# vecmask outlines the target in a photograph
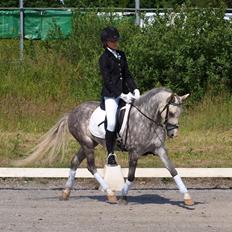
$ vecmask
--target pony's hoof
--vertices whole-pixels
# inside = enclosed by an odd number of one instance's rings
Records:
[[[62,198],[61,196],[60,200],[69,200],[70,195],[71,191],[70,189],[64,189],[62,193]]]
[[[111,204],[117,204],[118,202],[116,195],[107,195],[107,202]]]
[[[187,206],[192,206],[194,204],[192,199],[189,193],[187,193],[189,192],[185,193],[184,198],[184,204]]]
[[[189,199],[184,199],[184,204],[187,206],[193,206],[194,204],[192,199],[191,198]]]
[[[127,205],[128,203],[127,196],[121,196],[119,200],[119,204],[122,205]]]

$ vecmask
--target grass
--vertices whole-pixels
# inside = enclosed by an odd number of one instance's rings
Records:
[[[229,96],[213,97],[208,96],[201,102],[195,106],[189,108],[184,111],[180,121],[181,126],[179,136],[174,139],[168,139],[167,144],[169,155],[171,159],[177,167],[232,167],[232,120],[232,102]],[[48,130],[58,119],[64,112],[68,112],[67,106],[58,110],[56,103],[47,108],[39,105],[33,107],[28,111],[21,110],[21,114],[12,116],[12,112],[10,113],[1,114],[0,126],[1,124],[0,145],[0,166],[8,166],[11,160],[18,159],[24,157],[26,152],[35,145],[38,138]],[[39,167],[68,167],[72,156],[79,146],[70,135],[71,139],[66,153],[65,158],[62,162],[58,161],[51,165],[41,162],[33,164],[32,166]],[[158,157],[152,155],[147,157],[142,157],[139,161],[139,167],[164,167]],[[96,163],[98,167],[104,167],[106,153],[99,145],[96,150]],[[119,163],[124,167],[128,165],[127,153],[118,152]],[[82,167],[86,167],[86,162],[83,162]],[[24,104],[20,106],[24,109]]]
[[[46,50],[45,46],[40,46],[36,43],[26,42],[26,53],[24,63],[17,62],[18,53],[13,51],[18,50],[18,41],[11,41],[11,47],[8,41],[1,41],[0,46],[0,70],[1,74],[0,83],[0,166],[9,166],[11,160],[22,158],[36,143],[39,137],[52,127],[59,118],[65,113],[70,111],[81,102],[95,99],[99,99],[100,81],[96,82],[98,73],[92,73],[95,67],[89,67],[89,63],[85,64],[81,60],[75,64],[69,62],[58,54],[53,54],[52,50]],[[185,108],[180,120],[180,132],[178,137],[174,139],[168,139],[167,144],[169,155],[177,167],[232,167],[232,100],[230,94],[218,93],[217,97],[209,94],[201,101]],[[78,148],[78,144],[72,139],[71,139],[63,162],[58,161],[51,165],[42,162],[33,164],[36,167],[68,167],[71,159],[74,153]],[[139,160],[139,167],[164,167],[158,157],[149,156],[143,157]],[[98,167],[102,167],[105,162],[105,152],[101,147],[97,147],[96,152],[96,162]],[[127,154],[118,152],[119,163],[124,167],[127,166]],[[95,58],[91,62],[98,64]],[[82,167],[86,167],[86,162],[83,162]],[[82,69],[82,65],[86,65],[86,69]],[[96,75],[93,80],[91,75]],[[97,53],[93,55],[97,58]],[[35,54],[32,49],[36,50]]]

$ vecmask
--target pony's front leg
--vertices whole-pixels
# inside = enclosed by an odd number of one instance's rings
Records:
[[[165,148],[161,147],[157,149],[155,153],[159,156],[164,165],[169,171],[175,181],[176,184],[181,194],[184,194],[184,201],[185,205],[189,205],[187,206],[193,205],[193,202],[191,198],[190,194],[189,194],[187,189],[181,178],[177,172],[173,164],[169,158],[167,154],[167,150]]]
[[[129,190],[135,178],[135,173],[138,159],[138,155],[133,153],[130,153],[129,156],[129,168],[128,177],[124,184],[122,189],[121,191],[120,204],[126,204],[128,203],[127,196]]]

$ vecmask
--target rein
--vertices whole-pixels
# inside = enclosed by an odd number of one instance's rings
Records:
[[[172,93],[171,98],[167,104],[166,104],[161,112],[161,115],[167,108],[166,117],[165,115],[165,120],[164,124],[157,123],[156,121],[144,113],[136,106],[132,103],[130,103],[131,106],[129,112],[127,123],[126,135],[124,144],[124,148],[126,151],[125,147],[127,143],[128,133],[129,123],[130,117],[130,113],[133,106],[140,114],[141,114],[150,121],[158,126],[164,127],[164,125],[167,131],[168,131],[179,128],[179,125],[169,123],[168,121],[169,107],[170,105],[179,106],[181,105],[181,103],[177,103],[173,102],[174,99],[176,95]],[[162,141],[161,138],[160,141]],[[123,149],[122,150],[123,152]]]
[[[161,124],[159,124],[154,120],[145,114],[136,106],[132,103],[130,103],[131,107],[130,106],[128,117],[126,129],[126,133],[124,145],[123,149],[121,146],[121,150],[124,151],[126,151],[126,148],[125,147],[127,143],[128,135],[129,123],[131,110],[132,108],[133,107],[146,118],[154,123],[159,126],[164,126]]]
[[[169,123],[168,120],[169,111],[169,107],[170,105],[179,106],[182,104],[173,102],[174,98],[175,98],[176,94],[172,94],[171,97],[171,98],[168,103],[164,106],[163,110],[160,112],[161,114],[167,109],[166,115],[165,118],[164,125],[157,123],[155,120],[148,116],[144,113],[136,106],[132,103],[131,102],[131,106],[132,106],[140,113],[146,118],[152,122],[159,126],[163,126],[162,127],[165,125],[167,131],[173,130],[174,129],[178,129],[179,127],[179,125]]]
[[[148,119],[157,125],[161,126],[163,124],[158,124],[155,120],[151,118],[144,113],[136,106],[132,103],[131,102],[131,106],[132,106],[140,113],[146,118]]]

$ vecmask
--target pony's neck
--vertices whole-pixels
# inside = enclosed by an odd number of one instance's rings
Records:
[[[158,122],[160,120],[158,112],[165,106],[168,98],[171,94],[171,92],[170,91],[166,91],[162,89],[154,89],[141,96],[141,98],[136,101],[135,104],[140,110],[154,120]]]

